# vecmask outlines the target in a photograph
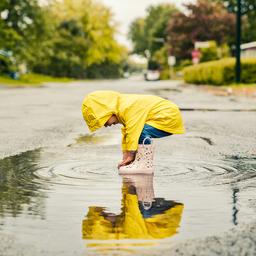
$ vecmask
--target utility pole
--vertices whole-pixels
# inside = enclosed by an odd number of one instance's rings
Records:
[[[240,49],[241,41],[241,0],[237,0],[237,4],[236,19],[236,74],[235,79],[236,77],[236,83],[240,83],[241,79],[241,47]]]

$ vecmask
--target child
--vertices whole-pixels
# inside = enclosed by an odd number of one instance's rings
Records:
[[[151,138],[159,138],[175,134],[180,134],[184,133],[184,129],[181,115],[178,107],[173,103],[160,97],[151,95],[123,94],[113,91],[96,91],[87,95],[83,102],[82,109],[83,116],[91,132],[92,132],[104,126],[106,127],[119,123],[123,125],[122,130],[122,141],[123,159],[118,165],[119,173],[122,174],[147,173],[153,173],[153,157],[154,149]]]

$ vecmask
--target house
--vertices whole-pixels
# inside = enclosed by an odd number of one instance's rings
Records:
[[[250,57],[251,58],[256,58],[256,41],[252,42],[246,43],[245,44],[241,44],[241,57],[246,58]]]

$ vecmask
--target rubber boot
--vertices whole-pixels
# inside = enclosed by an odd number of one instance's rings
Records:
[[[135,159],[131,164],[124,166],[120,167],[119,170],[119,174],[123,175],[126,174],[151,174],[154,172],[153,167],[153,161],[154,149],[154,145],[152,144],[139,144]]]
[[[131,175],[133,174],[129,175],[121,175],[123,178],[123,182],[129,184],[127,185],[132,185],[134,186],[136,190],[136,194],[138,198],[138,201],[141,202],[142,205],[145,210],[147,210],[152,206],[152,202],[154,202],[155,194],[154,196],[153,179],[153,174],[137,174]]]

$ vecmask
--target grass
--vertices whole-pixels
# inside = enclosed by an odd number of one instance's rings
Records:
[[[64,83],[73,81],[72,79],[68,78],[59,78],[31,73],[30,74],[26,74],[21,76],[20,79],[16,80],[13,79],[6,76],[0,76],[0,85],[2,85],[10,87],[37,87],[42,86],[43,83],[52,82],[59,82]]]

